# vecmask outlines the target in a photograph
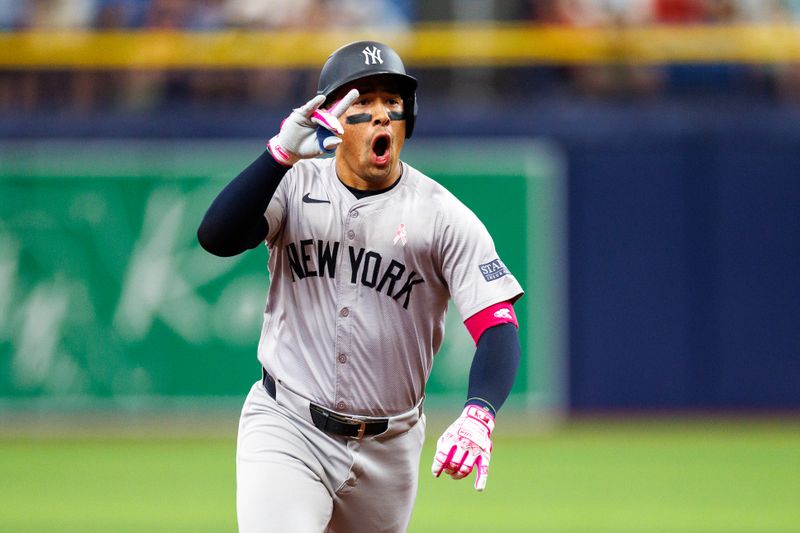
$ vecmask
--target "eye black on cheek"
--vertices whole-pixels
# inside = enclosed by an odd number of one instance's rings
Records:
[[[368,113],[361,113],[357,114],[350,115],[345,119],[346,123],[351,124],[356,124],[370,122],[372,119],[372,115]]]

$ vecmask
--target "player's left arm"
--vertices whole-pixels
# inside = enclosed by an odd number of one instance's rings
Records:
[[[468,398],[461,416],[448,427],[437,442],[437,448],[432,466],[432,472],[437,478],[444,472],[455,479],[462,479],[476,469],[475,488],[479,491],[485,490],[492,447],[491,435],[494,429],[496,414],[509,395],[518,369],[521,352],[517,331],[518,323],[511,302],[502,302],[486,308],[467,319],[465,324],[476,343],[476,350],[471,366],[469,379]]]
[[[511,302],[505,301],[488,307],[472,316],[464,322],[476,345],[476,351],[471,365],[466,405],[477,405],[489,411],[493,417],[508,398],[519,366],[521,351],[518,335],[518,321]]]

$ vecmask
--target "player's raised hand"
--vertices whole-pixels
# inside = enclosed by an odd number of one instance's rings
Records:
[[[483,491],[486,485],[492,446],[491,436],[495,423],[492,414],[478,406],[467,405],[459,418],[448,427],[437,442],[437,447],[432,467],[433,476],[439,477],[443,472],[449,475],[454,479],[462,479],[476,469],[475,490]]]
[[[325,99],[324,95],[316,96],[300,107],[293,110],[291,114],[283,121],[280,132],[271,139],[268,144],[270,152],[277,161],[287,166],[291,166],[300,159],[313,158],[328,153],[332,153],[341,141],[340,136],[344,130],[338,118],[351,106],[359,94],[354,88],[329,110],[319,109]]]

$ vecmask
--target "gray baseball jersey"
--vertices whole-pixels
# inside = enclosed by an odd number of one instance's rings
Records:
[[[420,403],[435,355],[442,343],[448,299],[452,298],[463,320],[494,303],[519,298],[523,289],[498,256],[488,231],[473,213],[441,185],[404,163],[402,177],[394,189],[358,200],[336,177],[334,158],[301,161],[288,171],[267,208],[270,285],[258,353],[261,364],[288,388],[309,400],[336,411],[359,415],[388,416],[407,411]]]

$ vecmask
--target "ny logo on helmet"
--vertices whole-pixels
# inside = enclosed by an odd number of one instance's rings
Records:
[[[369,46],[362,51],[365,57],[365,65],[374,64],[382,64],[383,62],[381,55],[381,50],[376,47],[378,46],[373,46],[371,50]]]

